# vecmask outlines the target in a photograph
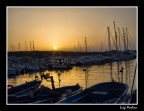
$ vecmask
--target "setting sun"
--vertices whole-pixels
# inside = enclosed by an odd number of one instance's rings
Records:
[[[54,50],[58,49],[57,48],[57,46],[54,46]]]
[[[8,12],[7,20],[8,28],[7,33],[8,37],[8,51],[31,51],[34,46],[34,50],[41,51],[59,50],[64,51],[77,51],[79,50],[84,51],[85,37],[86,35],[87,39],[88,51],[101,51],[101,42],[103,45],[103,49],[108,49],[108,36],[107,27],[110,27],[112,36],[115,36],[114,30],[114,26],[113,22],[114,20],[116,24],[116,28],[120,27],[119,28],[122,35],[123,27],[125,31],[127,26],[127,28],[135,47],[136,43],[136,14],[137,8],[124,8],[116,7],[118,8],[104,7],[67,7],[46,7],[42,8],[38,7],[27,7],[23,8],[17,7],[8,7]],[[124,45],[121,45],[121,50],[124,50]],[[119,44],[123,44],[122,38],[121,40]],[[118,34],[119,33],[117,28],[116,30]],[[130,47],[128,48],[135,49]]]

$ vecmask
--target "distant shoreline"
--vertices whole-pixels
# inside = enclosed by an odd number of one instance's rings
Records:
[[[45,57],[52,56],[54,54],[57,56],[75,56],[90,55],[107,55],[116,54],[117,52],[116,50],[112,50],[112,51],[96,52],[81,52],[67,51],[20,51],[12,52],[8,52],[8,56],[26,56],[39,57],[42,58],[40,57]],[[117,53],[122,53],[126,51],[117,51],[119,52]],[[129,50],[135,52],[136,54],[136,50]]]

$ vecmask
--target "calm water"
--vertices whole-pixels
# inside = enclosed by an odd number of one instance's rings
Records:
[[[127,61],[115,62],[98,65],[86,66],[76,67],[76,66],[71,69],[72,70],[60,72],[61,71],[47,71],[49,70],[44,71],[45,75],[46,73],[50,73],[50,75],[54,77],[55,85],[56,88],[59,87],[65,86],[72,85],[79,83],[83,88],[89,87],[95,84],[103,82],[111,81],[112,79],[118,82],[122,82],[128,84],[129,88],[129,92],[130,92],[134,75],[136,63],[136,59],[132,59],[134,60]],[[37,73],[33,73],[21,75],[16,76],[15,78],[10,78],[6,80],[9,82],[7,83],[15,86],[27,82],[25,81],[30,81],[35,79],[35,75],[37,75],[39,78],[40,80],[40,74],[38,71]],[[42,83],[44,85],[51,88],[51,83],[46,81],[47,80],[43,80]],[[123,74],[120,72],[118,71],[122,68],[120,67],[124,67]],[[136,88],[137,81],[137,77],[136,75],[134,89]],[[88,72],[83,71],[84,68],[86,68]],[[62,75],[58,76],[58,74],[59,73]],[[61,80],[59,83],[59,79]]]

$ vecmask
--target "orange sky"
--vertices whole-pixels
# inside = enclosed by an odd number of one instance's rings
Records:
[[[100,7],[75,7],[77,8],[71,7],[8,7],[7,10],[7,24],[8,28],[7,32],[8,42],[8,50],[10,51],[12,50],[11,45],[15,46],[15,50],[18,50],[18,43],[20,43],[20,50],[26,50],[25,43],[26,40],[28,50],[30,50],[30,41],[32,42],[34,40],[36,50],[53,50],[53,46],[57,46],[57,50],[74,50],[74,45],[77,49],[78,45],[78,41],[80,43],[83,48],[84,44],[85,36],[87,37],[87,41],[90,51],[97,51],[101,50],[101,43],[102,41],[104,51],[106,49],[108,50],[107,30],[107,26],[109,26],[112,34],[114,38],[114,31],[113,20],[115,20],[117,28],[118,27],[120,27],[122,34],[122,28],[128,28],[128,31],[133,42],[136,46],[136,7],[122,8],[123,7],[115,8],[108,7],[110,8]],[[120,45],[123,45],[122,41]]]

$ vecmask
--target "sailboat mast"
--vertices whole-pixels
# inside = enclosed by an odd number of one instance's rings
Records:
[[[109,51],[111,51],[111,46],[110,35],[110,31],[109,27],[107,27],[108,33],[108,41],[109,47]]]
[[[79,40],[78,42],[78,53],[79,51]]]
[[[87,46],[86,35],[85,37],[85,43],[86,53],[87,51]]]
[[[123,27],[123,32],[124,44],[124,49],[126,52],[126,46],[125,35],[124,29]]]
[[[126,44],[127,47],[126,47],[128,51],[128,36],[127,31],[127,26],[126,28],[126,32],[127,42],[127,46]]]
[[[120,29],[118,27],[119,37],[119,50],[121,50],[120,39],[121,35],[120,37]]]
[[[103,51],[103,46],[101,41],[101,51]]]
[[[20,50],[20,42],[18,45],[19,47],[19,52]]]
[[[30,52],[31,50],[31,40],[30,42]]]
[[[76,51],[76,48],[74,44],[74,51]]]
[[[25,40],[26,52],[27,50],[27,45]]]
[[[14,53],[15,51],[15,45],[14,47]]]
[[[11,47],[13,53],[13,45],[11,43]]]
[[[118,51],[117,38],[117,34],[115,26],[115,21],[113,21],[114,25],[115,36],[116,42],[116,50]]]
[[[33,42],[33,52],[34,50],[34,40]]]
[[[82,52],[81,48],[81,44],[79,42],[80,52]]]

